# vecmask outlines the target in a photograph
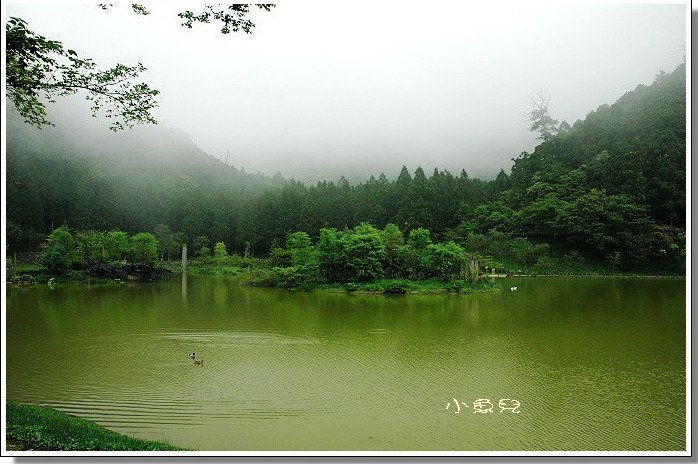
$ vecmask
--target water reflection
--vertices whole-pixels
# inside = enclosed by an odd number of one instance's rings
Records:
[[[183,308],[187,308],[187,273],[183,272],[181,276],[181,288],[182,304]]]

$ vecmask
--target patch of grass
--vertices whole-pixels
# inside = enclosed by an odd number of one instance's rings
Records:
[[[46,272],[46,270],[40,263],[28,263],[8,264],[8,268],[11,267],[15,271],[19,273],[26,273],[28,274],[42,272]]]
[[[204,275],[227,276],[235,276],[243,274],[247,269],[234,266],[210,265],[193,265],[187,267],[187,272],[193,275]],[[181,271],[181,265],[180,268]]]
[[[52,277],[44,267],[37,263],[22,263],[14,264],[11,260],[7,260],[6,265],[7,281],[11,283],[17,283],[21,282],[25,284],[30,283],[45,283]]]
[[[315,290],[333,292],[366,293],[380,293],[389,295],[410,294],[435,294],[456,293],[465,294],[473,292],[494,291],[498,291],[498,287],[489,279],[483,279],[476,283],[471,283],[460,280],[454,280],[446,282],[436,279],[419,280],[403,279],[380,279],[372,282],[356,283],[327,283],[319,284],[314,287]]]
[[[31,284],[39,284],[44,285],[52,278],[54,283],[81,283],[87,281],[87,273],[83,270],[68,270],[60,274],[55,274],[50,272],[42,265],[38,263],[26,263],[12,264],[8,261],[6,265],[7,275],[8,282],[14,283]]]
[[[253,269],[246,273],[243,282],[246,285],[261,287],[273,287],[294,290],[310,291],[316,287],[318,282],[318,274],[316,269],[306,266],[292,266],[290,267],[280,267]]]
[[[487,256],[481,257],[479,261],[480,269],[484,272],[490,273],[492,268],[496,269],[497,274],[516,274],[534,276],[539,275],[558,276],[655,276],[674,275],[678,276],[685,275],[685,270],[676,269],[672,270],[659,268],[637,268],[631,271],[615,268],[607,261],[600,261],[588,260],[576,254],[551,253],[550,255],[540,258],[535,265],[528,267],[510,260],[502,259],[496,260]]]
[[[173,451],[186,450],[166,443],[138,439],[111,431],[90,421],[69,415],[48,407],[14,403],[7,403],[7,438],[19,443],[23,447],[34,450],[71,451],[79,450],[86,451]]]

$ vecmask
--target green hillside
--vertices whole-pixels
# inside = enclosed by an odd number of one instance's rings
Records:
[[[570,265],[608,271],[682,273],[685,265],[685,113],[686,109],[685,64],[670,73],[660,73],[651,86],[640,85],[610,105],[604,105],[515,160],[510,175],[502,170],[494,180],[472,179],[464,170],[458,175],[436,170],[429,176],[419,167],[413,175],[403,168],[394,180],[383,174],[354,186],[344,179],[308,185],[295,181],[248,174],[204,153],[183,133],[164,127],[139,128],[120,135],[72,121],[41,131],[28,126],[10,112],[8,116],[8,243],[13,250],[35,250],[52,229],[63,224],[79,230],[118,228],[133,233],[165,224],[191,245],[199,236],[226,243],[229,250],[240,253],[247,248],[257,257],[284,243],[288,233],[305,230],[316,241],[321,228],[351,228],[365,221],[381,228],[394,223],[406,236],[417,227],[428,228],[436,241],[452,241],[501,268],[550,271]]]

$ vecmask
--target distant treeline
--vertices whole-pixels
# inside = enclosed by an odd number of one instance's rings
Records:
[[[682,272],[685,264],[685,100],[685,65],[669,74],[661,73],[651,86],[639,86],[612,105],[603,105],[586,117],[515,159],[510,175],[501,170],[494,180],[471,179],[464,170],[457,175],[436,169],[428,175],[420,167],[412,174],[404,166],[395,181],[382,174],[355,186],[344,180],[306,185],[298,181],[252,175],[211,159],[184,142],[164,147],[158,159],[141,156],[120,164],[115,156],[106,160],[86,153],[77,157],[70,142],[39,145],[19,136],[8,141],[8,245],[15,250],[37,249],[51,230],[62,224],[81,230],[118,228],[131,233],[167,226],[177,243],[186,242],[193,247],[195,239],[205,236],[210,243],[223,242],[233,253],[263,256],[286,243],[288,233],[303,231],[315,242],[323,229],[349,230],[366,221],[381,229],[392,223],[406,236],[417,228],[428,228],[435,242],[448,242],[507,264],[535,266],[539,259],[574,259],[602,263],[617,270],[651,272]],[[540,247],[533,258],[515,257],[516,243]],[[176,255],[179,246],[172,245],[171,254]]]

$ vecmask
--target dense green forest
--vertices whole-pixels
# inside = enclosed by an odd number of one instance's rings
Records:
[[[7,234],[9,251],[37,251],[52,230],[64,224],[75,230],[121,230],[131,233],[167,228],[175,241],[185,241],[198,253],[203,243],[225,243],[229,251],[261,257],[286,245],[288,233],[303,231],[313,244],[321,238],[321,229],[350,230],[365,222],[381,229],[392,223],[407,238],[414,229],[428,229],[435,243],[448,242],[480,256],[492,266],[541,270],[566,264],[595,263],[607,269],[635,272],[683,272],[685,265],[685,117],[686,111],[685,64],[670,73],[660,73],[651,86],[640,85],[611,105],[603,105],[570,127],[566,125],[534,149],[515,158],[510,174],[503,170],[492,180],[470,179],[465,169],[456,174],[436,169],[428,174],[420,167],[412,174],[404,166],[394,180],[383,174],[353,186],[345,178],[310,185],[280,177],[246,173],[200,151],[185,134],[163,127],[136,128],[127,133],[114,134],[96,126],[87,128],[71,121],[60,121],[58,127],[38,130],[27,125],[8,107],[7,140]]]

